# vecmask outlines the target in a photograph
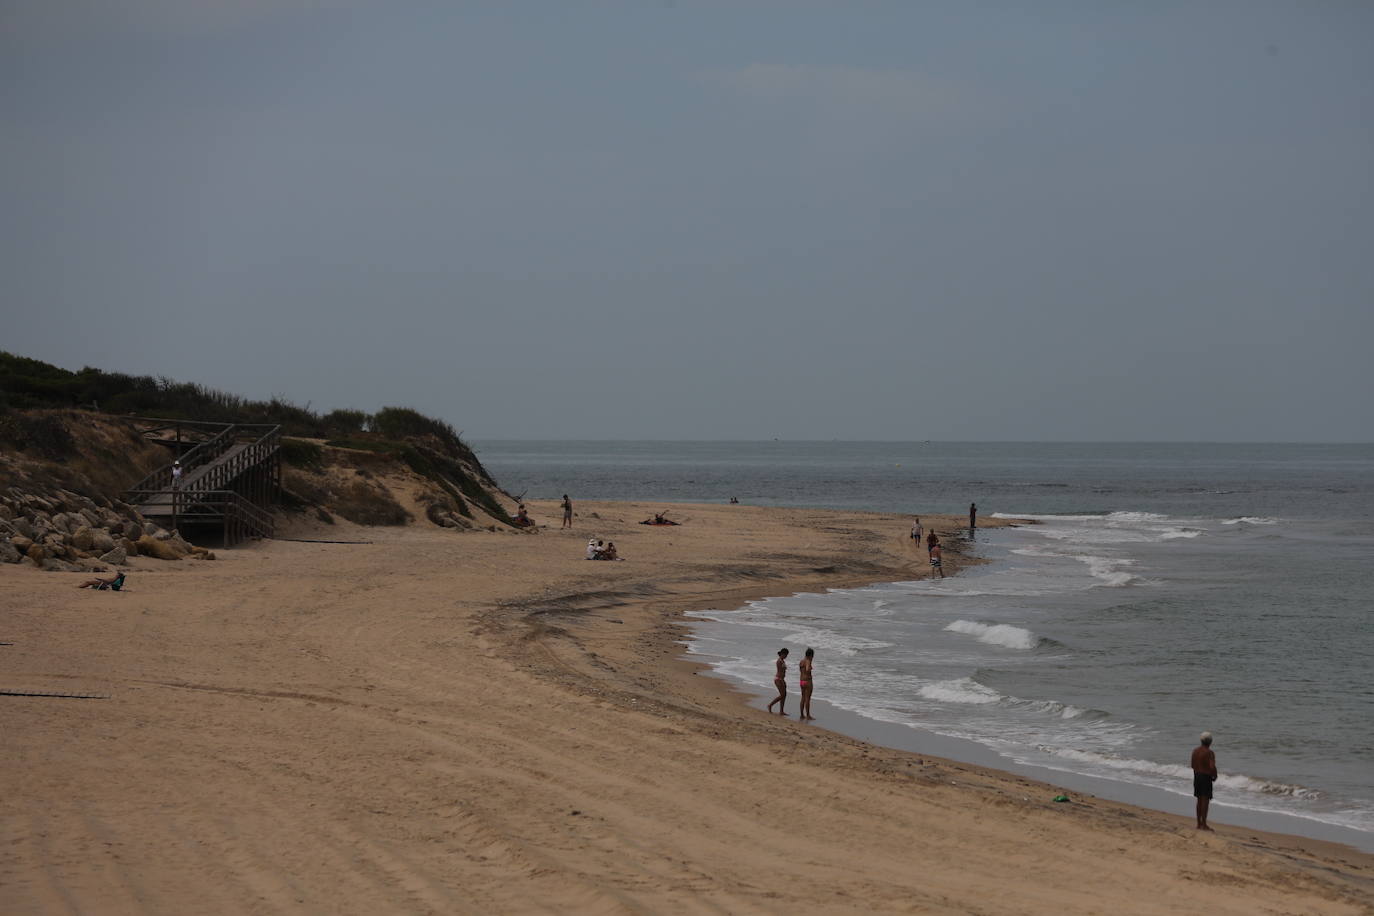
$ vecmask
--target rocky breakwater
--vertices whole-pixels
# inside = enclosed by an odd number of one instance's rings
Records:
[[[108,571],[110,567],[128,566],[135,556],[171,561],[185,558],[214,559],[213,552],[186,542],[177,532],[168,531],[143,518],[135,508],[122,501],[88,497],[66,489],[29,490],[10,485],[0,496],[0,563],[27,563],[48,571]]]

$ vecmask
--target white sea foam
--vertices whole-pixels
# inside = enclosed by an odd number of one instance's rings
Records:
[[[987,624],[960,619],[946,625],[944,630],[973,636],[983,643],[1014,649],[1034,649],[1038,643],[1038,638],[1029,630],[1005,624]]]
[[[1065,719],[1075,719],[1088,715],[1092,710],[1052,700],[1025,700],[1012,702],[1011,705]],[[1099,711],[1098,715],[1102,715]]]
[[[1043,746],[1039,749],[1052,756],[1085,764],[1152,777],[1162,777],[1168,780],[1191,784],[1192,769],[1178,764],[1163,764],[1152,761],[1126,758],[1068,748],[1055,748]],[[1222,788],[1274,797],[1284,797],[1311,800],[1322,798],[1322,793],[1314,789],[1296,785],[1270,781],[1244,775],[1223,773],[1216,782]]]
[[[1229,526],[1240,524],[1261,525],[1271,525],[1278,524],[1279,520],[1275,518],[1265,517],[1241,517],[1224,521],[1221,524]]]
[[[942,702],[979,705],[993,704],[1005,699],[1003,695],[969,678],[961,678],[922,685],[918,690],[919,695],[926,699]]]
[[[1091,575],[1102,582],[1104,587],[1124,587],[1141,580],[1140,576],[1124,571],[1119,567],[1133,565],[1134,560],[1089,555],[1075,558],[1087,565]]]

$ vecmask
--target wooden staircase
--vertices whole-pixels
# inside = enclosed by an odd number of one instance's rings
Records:
[[[251,538],[271,538],[274,533],[274,520],[269,508],[277,499],[281,487],[280,426],[263,424],[227,424],[136,418],[145,437],[173,448],[178,452],[183,473],[179,485],[173,486],[172,463],[159,469],[125,492],[124,499],[149,518],[173,530],[220,530],[225,549]],[[167,438],[166,432],[175,429],[176,440]]]

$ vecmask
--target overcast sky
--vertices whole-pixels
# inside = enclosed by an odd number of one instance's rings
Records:
[[[171,376],[258,398],[277,394],[318,409],[407,405],[444,417],[472,438],[685,438],[1371,441],[1374,437],[1374,2],[763,2],[486,3],[326,0],[0,0],[0,348],[59,364]]]

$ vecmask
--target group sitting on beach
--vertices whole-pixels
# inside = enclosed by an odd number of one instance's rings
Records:
[[[619,560],[618,552],[614,542],[603,542],[602,540],[593,538],[588,541],[586,559],[591,560]]]

